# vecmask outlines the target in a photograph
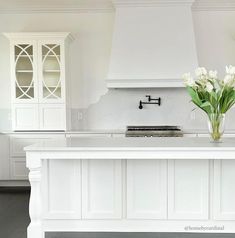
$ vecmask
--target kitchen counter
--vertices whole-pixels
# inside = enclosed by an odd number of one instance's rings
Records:
[[[31,222],[28,228],[28,238],[42,238],[46,232],[55,231],[70,232],[194,232],[235,233],[235,188],[233,184],[235,177],[235,138],[224,138],[222,143],[212,143],[209,138],[96,138],[86,137],[84,138],[73,138],[45,141],[26,147],[27,166],[30,170],[29,177],[32,189],[29,207]]]
[[[146,148],[152,150],[168,150],[183,149],[188,150],[192,149],[203,150],[219,150],[224,149],[235,150],[235,138],[223,138],[221,142],[214,142],[210,141],[210,138],[198,138],[164,137],[138,137],[111,138],[94,138],[96,137],[79,138],[73,137],[75,138],[70,138],[58,140],[45,141],[29,146],[25,147],[25,151],[43,151],[66,150],[66,151],[73,150],[81,150],[85,149],[91,150],[95,149],[100,150],[121,150],[124,148],[130,150],[141,150]]]
[[[50,131],[18,131],[4,130],[0,131],[1,134],[46,134],[66,134],[123,134],[121,133],[125,134],[125,129],[121,130],[76,130],[58,131],[54,131],[56,130]]]
[[[88,136],[114,136],[112,137],[119,136],[125,136],[126,129],[115,129],[113,130],[81,130],[61,131],[12,131],[8,130],[4,131],[0,131],[0,135],[10,135],[8,136],[15,135],[31,135],[37,137],[37,136],[42,134],[43,135],[48,134],[55,135],[59,134],[60,135],[64,135],[64,137]],[[182,130],[184,137],[209,137],[208,130],[202,130],[188,129],[184,129]],[[235,137],[235,130],[228,130],[226,131],[225,132],[224,137]]]
[[[155,158],[158,159],[196,159],[226,159],[230,158],[234,159],[235,147],[235,138],[223,138],[223,142],[211,142],[209,138],[149,138],[125,138],[127,137],[119,138],[94,138],[96,137],[78,138],[70,138],[58,140],[43,141],[40,143],[26,147],[25,151],[29,152],[36,151],[44,152],[41,156],[46,158],[48,156],[48,152],[54,152],[50,154],[50,158],[58,158],[62,155],[55,152],[74,152],[81,153],[86,152],[85,158],[89,159],[102,158],[124,159],[129,158],[137,159],[138,158],[143,159],[143,154],[144,152],[144,158],[149,159]],[[124,157],[122,156],[124,152],[129,152]],[[72,157],[75,155],[72,154],[65,157]]]

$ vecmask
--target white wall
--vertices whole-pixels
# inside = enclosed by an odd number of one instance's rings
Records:
[[[194,116],[192,112],[193,106],[189,103],[190,99],[184,89],[143,89],[107,90],[105,84],[105,80],[108,70],[112,36],[114,16],[114,13],[92,13],[68,14],[4,14],[0,15],[0,32],[35,31],[69,31],[73,33],[76,39],[71,46],[71,67],[70,67],[72,79],[70,89],[72,101],[71,105],[72,109],[72,120],[74,129],[124,129],[127,124],[177,124],[182,126],[187,129],[206,129],[206,117],[201,113],[196,113],[196,119],[192,119]],[[217,69],[223,72],[226,64],[235,64],[235,19],[235,12],[229,11],[224,12],[220,11],[212,12],[203,11],[193,13],[194,19],[199,64],[213,69]],[[0,83],[1,87],[0,96],[0,129],[5,130],[10,129],[10,80],[9,57],[9,44],[7,39],[0,35]],[[148,106],[142,111],[138,109],[138,101],[150,92],[154,96],[161,96],[163,100],[163,107],[152,106]],[[232,111],[228,119],[228,128],[235,129],[233,121],[235,118],[235,111]],[[78,112],[83,114],[83,118],[78,121]]]
[[[199,64],[212,69],[217,69],[223,76],[225,69],[225,65],[231,64],[235,65],[235,11],[204,11],[196,12],[195,10],[194,14],[194,20],[196,40],[198,51]]]
[[[111,44],[114,15],[113,13],[82,13],[80,14],[13,14],[4,14],[0,15],[0,32],[36,31],[67,31],[72,33],[75,39],[71,45],[71,59],[70,66],[72,80],[71,83],[71,87],[72,107],[87,107],[90,103],[94,103],[98,101],[100,96],[107,91],[104,80],[107,74]],[[0,104],[0,108],[10,108],[10,85],[9,52],[9,42],[4,36],[0,34],[0,79],[1,85]]]

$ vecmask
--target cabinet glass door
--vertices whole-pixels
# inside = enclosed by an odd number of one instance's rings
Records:
[[[18,44],[14,46],[14,54],[15,60],[14,58],[15,65],[14,70],[15,68],[15,99],[18,100],[30,100],[32,101],[35,97],[35,88],[34,71],[35,73],[34,66],[34,62],[33,45],[31,44]]]
[[[42,89],[41,96],[43,100],[53,101],[57,101],[61,99],[62,98],[61,83],[61,46],[57,44],[44,44],[41,46],[42,54],[42,80],[41,85]]]

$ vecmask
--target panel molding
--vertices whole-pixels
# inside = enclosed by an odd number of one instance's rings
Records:
[[[42,182],[43,196],[43,204],[45,204],[43,208],[43,217],[46,219],[81,219],[81,160],[44,160],[43,163],[43,178]],[[71,185],[70,192],[71,194],[67,196],[68,201],[62,200],[62,198],[58,197],[56,199],[61,202],[66,202],[71,205],[71,210],[65,210],[61,209],[53,210],[50,200],[51,199],[50,195],[53,190],[52,187],[52,181],[49,179],[53,179],[57,180],[58,178],[57,176],[53,177],[50,177],[52,172],[50,170],[51,166],[50,165],[51,162],[62,163],[60,166],[64,170],[63,162],[68,163],[72,172],[67,176],[60,175],[62,179],[67,181],[67,187],[69,183],[70,187]],[[63,189],[62,184],[59,190],[62,192],[66,192]],[[58,191],[58,185],[55,190]]]
[[[193,160],[189,161],[185,160],[169,160],[168,163],[168,219],[183,220],[205,220],[209,219],[209,160]],[[185,210],[179,211],[176,210],[176,203],[177,199],[176,194],[176,185],[177,181],[176,174],[176,164],[180,161],[192,163],[192,167],[194,162],[201,163],[200,170],[199,168],[197,176],[200,181],[200,185],[201,195],[200,193],[198,199],[201,203],[200,206],[200,210],[196,211]],[[190,183],[190,178],[193,176],[190,173],[188,177],[186,173],[184,180]],[[193,188],[197,185],[192,182],[189,186]],[[191,202],[190,198],[190,194],[187,194],[188,196],[187,202]],[[183,196],[182,192],[180,190],[179,193]]]
[[[215,160],[214,163],[214,184],[213,191],[214,189],[213,198],[213,219],[216,220],[235,220],[235,210],[233,213],[232,211],[228,212],[223,212],[222,203],[222,192],[223,168],[223,163],[229,162],[230,163],[235,161],[233,160]],[[234,203],[234,199],[231,199],[231,202]],[[234,181],[233,179],[233,183],[234,185]]]
[[[91,187],[90,189],[89,184],[91,181],[90,175],[91,177],[90,169],[92,165],[92,162],[99,163],[99,170],[105,169],[106,168],[102,168],[102,164],[100,162],[103,160],[82,160],[82,219],[86,220],[87,219],[121,219],[122,217],[122,165],[121,160],[104,160],[105,163],[112,161],[112,167],[109,168],[109,171],[112,170],[112,174],[113,184],[112,193],[113,191],[112,197],[113,195],[113,210],[108,210],[110,211],[104,210],[92,210],[91,205],[92,199],[96,200],[96,197],[92,198],[91,195]],[[100,195],[94,194],[92,195],[97,196],[95,195],[99,196]],[[102,189],[103,185],[100,189],[101,191]],[[110,178],[105,178],[108,179]]]
[[[66,109],[64,104],[51,104],[45,103],[43,104],[39,104],[40,124],[40,130],[66,130],[66,119],[65,115],[66,113]],[[58,119],[61,119],[56,122],[58,123],[57,125],[53,117],[49,116],[47,116],[47,113],[51,113],[55,110],[54,115],[57,115]]]
[[[38,105],[36,104],[16,104],[16,103],[12,105],[12,113],[13,117],[12,122],[12,126],[13,130],[32,130],[39,129],[39,120]],[[32,122],[30,126],[30,124],[19,124],[23,122],[19,120],[20,116],[31,118],[30,121]]]
[[[166,160],[127,160],[127,219],[167,219],[167,162]],[[135,188],[139,185],[135,183],[135,165],[139,166],[138,165],[141,161],[144,162],[147,167],[141,166],[141,170],[144,172],[145,170],[147,174],[153,172],[152,169],[154,166],[154,175],[158,175],[159,184],[155,181],[151,184],[146,180],[146,187],[151,186],[153,193],[151,197],[158,196],[159,204],[155,204],[158,206],[158,209],[154,208],[150,210],[142,210],[135,207],[136,193]],[[143,194],[143,198],[146,202],[146,196],[145,198]],[[138,173],[137,176],[141,176]],[[144,180],[143,176],[141,180]],[[147,164],[148,161],[151,163]]]
[[[17,158],[14,158],[10,157],[10,169],[11,179],[14,180],[28,180],[28,177],[29,171],[26,167],[26,159],[23,157],[15,159]]]

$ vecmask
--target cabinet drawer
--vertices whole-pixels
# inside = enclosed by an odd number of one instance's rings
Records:
[[[55,139],[59,138],[63,138],[64,136],[63,134],[55,135],[49,135],[45,134],[47,135],[24,135],[11,137],[10,142],[10,156],[13,157],[18,157],[25,156],[25,154],[24,147],[37,143],[38,143],[43,140]]]
[[[21,160],[14,160],[14,158],[12,158],[11,161],[11,179],[16,180],[24,180],[28,179],[28,175],[29,171],[26,167],[26,163],[25,158],[21,158]]]
[[[11,138],[10,149],[10,154],[12,157],[19,156],[25,156],[24,147],[34,144],[39,142],[39,139],[33,138]]]

